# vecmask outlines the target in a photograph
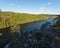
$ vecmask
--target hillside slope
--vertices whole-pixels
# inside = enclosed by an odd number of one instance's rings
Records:
[[[42,14],[36,14],[38,15],[32,14],[20,13],[8,12],[0,12],[0,28],[8,27],[9,26],[14,26],[11,28],[16,28],[14,27],[18,24],[23,24],[28,22],[32,22],[42,20],[47,20],[49,18],[53,18],[58,17],[54,15]]]

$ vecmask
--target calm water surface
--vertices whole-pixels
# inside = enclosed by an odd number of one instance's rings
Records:
[[[21,29],[20,27],[21,31],[34,31],[35,29],[40,30],[42,25],[46,22],[50,22],[52,26],[54,24],[55,20],[56,19],[50,18],[48,20],[35,22],[33,23],[29,23],[21,25]]]

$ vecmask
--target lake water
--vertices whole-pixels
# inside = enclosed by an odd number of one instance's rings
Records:
[[[23,31],[34,31],[35,29],[40,30],[42,25],[46,22],[50,22],[52,26],[55,22],[55,19],[51,18],[48,19],[48,20],[35,22],[33,23],[28,23],[21,25],[20,30]]]

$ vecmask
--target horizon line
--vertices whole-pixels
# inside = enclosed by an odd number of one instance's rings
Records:
[[[36,13],[24,12],[15,11],[5,10],[1,10],[1,12],[11,12],[20,13],[31,14],[37,14],[35,15],[40,14],[47,14],[50,15],[48,14],[53,15],[60,15],[60,13]]]

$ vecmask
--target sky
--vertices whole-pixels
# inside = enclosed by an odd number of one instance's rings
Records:
[[[3,11],[11,11],[16,12],[25,13],[38,14],[60,14],[60,0],[0,0],[0,9]]]

